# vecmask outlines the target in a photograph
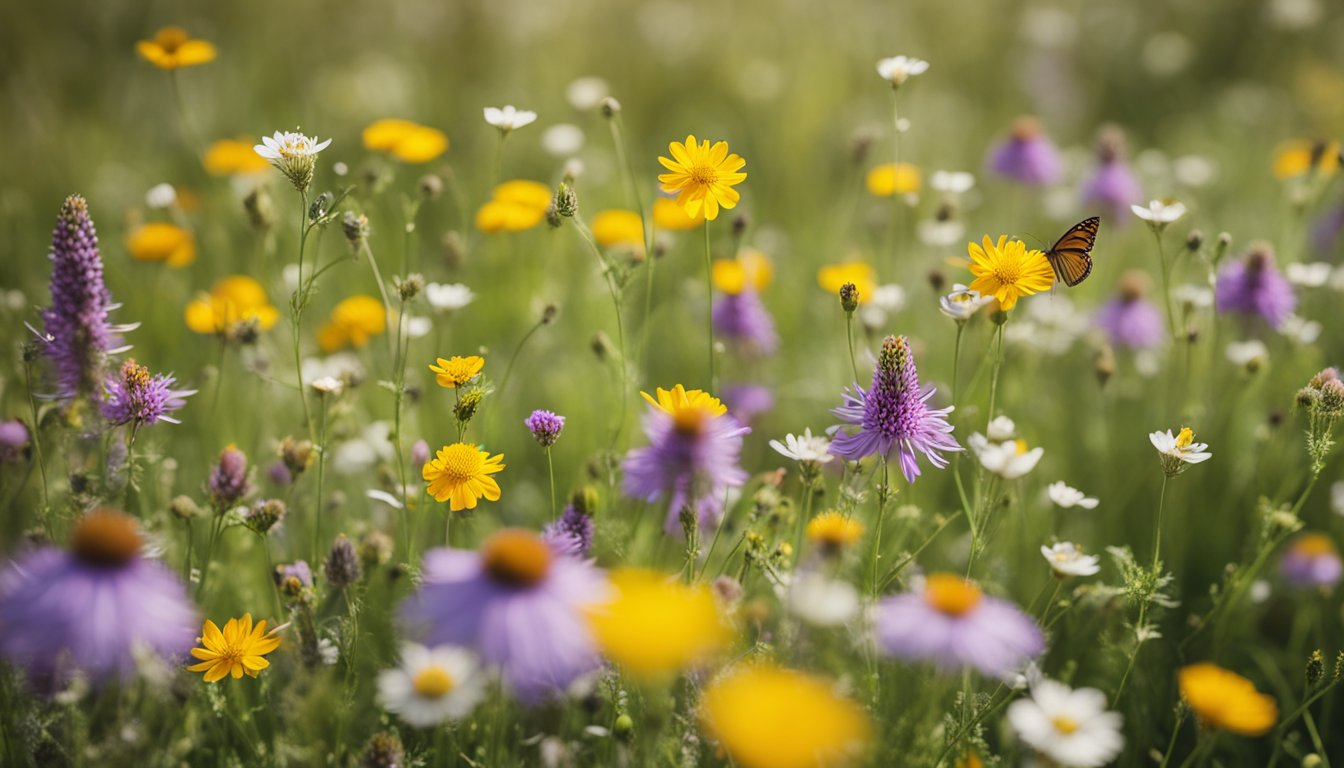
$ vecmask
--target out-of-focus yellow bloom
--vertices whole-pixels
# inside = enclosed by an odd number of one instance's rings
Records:
[[[734,209],[741,197],[733,187],[745,180],[748,174],[741,172],[746,161],[737,154],[730,154],[728,144],[722,140],[711,145],[708,140],[697,142],[695,135],[688,135],[684,142],[671,142],[668,147],[672,158],[659,156],[659,161],[669,172],[658,176],[663,192],[677,195],[676,204],[682,207],[688,217],[702,215],[708,220],[717,219],[720,209]]]
[[[687,586],[662,573],[635,568],[613,570],[610,579],[617,596],[609,602],[593,606],[587,613],[596,639],[604,654],[630,674],[646,678],[665,678],[706,660],[720,651],[729,642],[731,634],[708,587],[703,585]]]
[[[223,176],[228,175],[243,175],[259,173],[270,167],[269,162],[257,154],[253,148],[257,142],[250,139],[241,138],[239,139],[222,139],[215,142],[207,149],[203,161],[204,168],[213,175]]]
[[[418,164],[426,163],[436,158],[448,149],[449,144],[448,137],[442,131],[407,120],[390,118],[376,121],[365,128],[362,134],[363,143],[367,149],[387,152],[403,162]]]
[[[862,709],[852,701],[839,695],[829,681],[765,663],[738,668],[720,677],[707,688],[701,701],[700,716],[703,724],[737,763],[745,768],[835,768],[851,764],[861,756],[871,739],[871,726]]]
[[[773,267],[769,257],[762,252],[752,248],[745,248],[736,258],[715,260],[712,265],[711,276],[715,287],[726,294],[733,295],[740,294],[749,287],[758,293],[764,290],[773,279]]]
[[[660,197],[654,199],[653,210],[653,220],[656,229],[670,231],[683,231],[696,228],[704,222],[704,211],[700,211],[694,216],[688,215],[682,206],[678,205],[676,201],[670,198]]]
[[[858,288],[860,301],[870,301],[875,292],[877,285],[877,277],[874,268],[866,262],[852,261],[823,267],[817,273],[818,284],[829,294],[837,295],[844,284],[852,283]]]
[[[127,248],[133,258],[143,261],[162,261],[175,268],[189,265],[195,261],[196,251],[194,236],[191,231],[173,224],[156,222],[142,225],[131,233],[127,241]]]
[[[644,235],[642,218],[639,214],[629,210],[610,209],[599,212],[592,220],[591,228],[594,239],[604,247],[626,246],[642,248],[644,244]]]
[[[996,244],[987,234],[980,243],[968,243],[968,250],[972,261],[970,268],[975,278],[969,286],[970,290],[978,291],[982,296],[992,296],[999,301],[1003,311],[1011,311],[1020,297],[1050,290],[1056,278],[1053,270],[1042,251],[1028,248],[1021,240],[1009,240],[1008,235],[1001,235]]]
[[[898,194],[918,193],[922,185],[921,173],[916,166],[906,163],[888,163],[876,166],[867,173],[865,181],[868,193],[880,197],[888,197]]]
[[[1324,176],[1329,176],[1337,171],[1341,163],[1341,145],[1337,142],[1294,140],[1281,145],[1276,152],[1273,167],[1274,175],[1281,181],[1314,171]]]
[[[519,179],[504,182],[495,187],[492,200],[478,209],[475,222],[480,231],[489,233],[524,231],[536,226],[543,220],[552,200],[552,190],[540,182]]]
[[[1278,709],[1274,697],[1259,692],[1251,681],[1231,671],[1210,663],[1199,663],[1180,668],[1178,679],[1181,695],[1191,707],[1199,721],[1206,727],[1247,736],[1259,736],[1269,731],[1278,720]]]
[[[246,275],[233,275],[217,281],[208,294],[204,294],[188,304],[185,311],[185,321],[190,330],[203,334],[225,334],[243,323],[255,322],[260,331],[270,330],[279,319],[279,310],[270,304],[264,288],[258,281]]]
[[[809,540],[826,550],[839,551],[859,541],[864,533],[864,526],[860,521],[834,510],[830,510],[819,514],[807,523],[805,534]]]
[[[216,57],[217,53],[215,46],[210,42],[191,38],[185,30],[179,27],[165,27],[158,31],[153,40],[142,40],[137,42],[136,48],[141,57],[163,70],[174,70],[178,68],[208,63]]]
[[[323,351],[330,353],[347,346],[364,347],[372,336],[383,333],[386,329],[387,315],[383,305],[379,299],[366,295],[356,295],[343,300],[333,309],[329,321],[318,330],[318,344]]]

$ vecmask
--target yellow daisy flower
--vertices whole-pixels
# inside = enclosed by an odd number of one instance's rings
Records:
[[[698,143],[695,135],[688,135],[684,143],[672,142],[668,146],[673,159],[660,156],[659,161],[670,173],[660,174],[658,178],[665,193],[678,195],[676,202],[690,218],[702,213],[706,220],[717,219],[720,208],[733,209],[741,197],[732,187],[745,180],[748,174],[740,172],[746,161],[736,154],[729,154],[728,144],[722,140],[712,145],[708,140]]]
[[[196,251],[194,236],[190,230],[168,223],[157,222],[142,225],[134,230],[127,239],[127,248],[133,258],[143,261],[162,261],[175,268],[189,265],[195,261]]]
[[[482,371],[485,361],[481,356],[454,356],[449,359],[437,358],[437,365],[430,365],[429,369],[436,374],[436,381],[441,387],[450,388],[457,388],[467,383],[478,375]]]
[[[838,294],[842,286],[847,283],[853,283],[858,290],[860,301],[870,301],[877,288],[877,273],[869,263],[858,261],[852,261],[839,264],[825,266],[818,270],[817,276],[818,284],[828,293],[834,296]]]
[[[215,142],[207,149],[203,159],[203,165],[210,174],[218,176],[245,175],[259,173],[270,167],[270,163],[255,152],[254,147],[258,142],[250,139],[222,139]]]
[[[386,330],[387,314],[381,300],[367,295],[356,295],[343,300],[332,310],[329,321],[318,330],[318,346],[325,352],[333,352],[347,346],[364,347],[372,336],[380,334]]]
[[[1277,179],[1284,180],[1305,174],[1313,170],[1323,176],[1331,176],[1344,160],[1340,144],[1336,142],[1294,140],[1279,147],[1274,157],[1273,172]]]
[[[1201,723],[1206,727],[1247,736],[1260,736],[1272,729],[1278,720],[1278,707],[1272,696],[1258,692],[1251,681],[1231,671],[1210,663],[1199,663],[1180,668],[1178,679],[1181,695],[1190,706]]]
[[[1042,250],[1030,249],[1020,240],[1010,240],[1007,235],[1001,235],[996,245],[986,234],[981,244],[970,243],[968,248],[971,259],[970,271],[977,277],[968,288],[985,296],[992,296],[999,301],[1004,312],[1011,310],[1019,298],[1051,289],[1054,283],[1054,273]]]
[[[475,224],[480,231],[489,233],[525,231],[541,223],[552,201],[552,191],[548,186],[535,181],[518,179],[504,182],[496,186],[491,200],[479,208],[476,215]]]
[[[916,166],[906,163],[888,163],[873,167],[867,174],[865,181],[868,192],[876,197],[888,197],[920,192],[922,181],[920,171]]]
[[[414,164],[423,164],[435,159],[449,148],[448,137],[442,131],[407,120],[397,119],[381,119],[367,126],[362,133],[363,145],[370,150],[387,152],[401,161]]]
[[[808,522],[806,528],[806,536],[813,543],[826,550],[838,551],[859,541],[864,533],[864,525],[859,521],[849,516],[844,515],[837,511],[833,510],[821,513]]]
[[[207,619],[204,625],[202,637],[197,639],[204,647],[193,648],[191,654],[202,662],[186,667],[190,672],[204,672],[204,682],[213,683],[231,675],[233,679],[240,679],[244,673],[254,678],[270,664],[264,657],[280,646],[280,638],[266,634],[266,621],[262,620],[254,626],[250,614],[245,613],[242,619],[232,618],[227,622],[222,631],[213,621]]]
[[[475,509],[479,498],[484,498],[489,501],[498,501],[501,495],[500,487],[490,475],[500,472],[506,467],[502,464],[503,454],[492,456],[472,444],[457,443],[445,446],[438,451],[435,458],[426,463],[422,469],[422,478],[429,482],[428,492],[437,502],[450,501],[450,510],[454,512]]]
[[[612,601],[590,607],[588,614],[594,636],[605,655],[629,673],[643,678],[665,678],[713,656],[729,642],[731,634],[708,587],[704,585],[687,586],[664,573],[636,568],[622,568],[611,572],[610,581],[617,594]]]
[[[153,40],[142,40],[137,42],[136,49],[142,57],[160,69],[170,70],[207,63],[215,59],[217,52],[215,46],[210,42],[191,38],[187,31],[179,27],[165,27],[158,31]]]
[[[694,215],[689,215],[682,206],[673,199],[664,197],[656,197],[653,206],[653,217],[654,225],[657,230],[674,231],[682,231],[694,229],[705,221],[703,208]]]
[[[602,247],[628,246],[642,249],[644,244],[644,235],[642,218],[638,213],[628,210],[610,209],[601,211],[595,215],[591,223],[591,230],[594,238]]]
[[[223,334],[245,322],[255,322],[258,330],[265,331],[273,327],[279,319],[279,310],[270,304],[264,288],[257,280],[245,275],[233,275],[217,281],[208,294],[204,294],[187,305],[185,312],[185,321],[189,329],[199,334]]]
[[[773,267],[768,256],[758,250],[746,247],[736,258],[714,260],[712,265],[711,274],[714,286],[725,294],[734,295],[740,294],[749,287],[758,293],[764,290],[773,279]]]

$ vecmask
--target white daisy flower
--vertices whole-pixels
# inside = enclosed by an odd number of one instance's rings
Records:
[[[920,221],[917,226],[917,235],[922,243],[932,246],[950,246],[960,243],[965,235],[965,225],[957,219],[942,219],[934,218]]]
[[[1038,351],[1052,355],[1060,355],[1068,351],[1076,341],[1086,333],[1089,324],[1080,314],[1072,301],[1060,294],[1049,301],[1034,302],[1027,306],[1023,320],[1006,326],[1005,338],[1008,343],[1024,344]]]
[[[1042,678],[1032,688],[1030,697],[1015,700],[1007,709],[1007,718],[1021,740],[1053,763],[1078,768],[1096,768],[1106,765],[1119,756],[1124,746],[1124,738],[1121,731],[1123,720],[1119,713],[1107,711],[1107,697],[1102,691],[1091,688],[1072,689],[1062,683]]]
[[[1323,329],[1321,323],[1303,318],[1294,313],[1284,318],[1279,328],[1279,332],[1284,336],[1299,344],[1311,344],[1315,342]]]
[[[430,283],[425,286],[425,295],[430,306],[437,310],[444,311],[451,311],[463,308],[473,302],[476,297],[473,291],[463,283],[449,284]]]
[[[930,176],[930,189],[952,195],[961,195],[971,190],[975,184],[975,176],[969,172],[937,170]]]
[[[1057,481],[1048,485],[1047,492],[1048,496],[1053,503],[1062,508],[1080,507],[1084,509],[1095,509],[1099,503],[1098,498],[1087,497],[1083,492],[1068,485],[1062,481]]]
[[[1150,442],[1158,450],[1163,468],[1169,477],[1179,474],[1186,469],[1187,465],[1200,463],[1209,459],[1212,454],[1206,450],[1207,444],[1194,442],[1194,432],[1188,427],[1182,427],[1178,435],[1174,436],[1170,430],[1150,433]]]
[[[1326,262],[1298,263],[1294,262],[1285,266],[1284,273],[1290,283],[1303,287],[1312,288],[1323,287],[1328,283],[1333,271],[1333,265]]]
[[[165,183],[160,183],[150,188],[146,193],[145,200],[148,207],[154,209],[165,209],[171,207],[176,202],[177,198],[175,189],[171,184]]]
[[[262,137],[262,144],[254,145],[254,151],[283,173],[298,191],[306,192],[310,186],[313,178],[317,154],[331,144],[331,138],[320,142],[299,132],[282,132],[278,131],[269,137]]]
[[[830,440],[824,436],[813,436],[808,427],[800,437],[790,434],[786,435],[784,443],[777,440],[769,440],[769,446],[782,455],[799,462],[811,462],[819,464],[824,464],[835,458],[829,451]]]
[[[970,290],[967,286],[960,284],[954,284],[953,291],[940,299],[940,311],[946,316],[961,323],[967,320],[983,307],[993,302],[994,298],[990,296],[982,296],[978,291]]]
[[[839,579],[833,579],[818,573],[808,571],[797,574],[788,586],[787,603],[790,612],[807,623],[821,627],[839,626],[848,622],[858,614],[860,603],[858,592],[852,584]]]
[[[483,111],[486,122],[505,133],[528,125],[537,120],[537,113],[525,110],[519,110],[510,104],[502,108],[486,107]]]
[[[609,94],[609,87],[606,81],[598,77],[589,76],[578,78],[570,82],[566,89],[566,98],[573,108],[580,111],[586,111],[596,108]]]
[[[1014,421],[1010,418],[1006,416],[1001,415],[992,419],[987,427],[986,434],[990,441],[997,442],[1003,442],[1011,440],[1016,436],[1016,429]]]
[[[485,696],[485,680],[475,656],[468,650],[450,646],[440,646],[432,649],[413,643],[404,643],[401,667],[380,672],[378,679],[378,698],[383,707],[411,725],[418,727],[434,726],[447,720],[456,720],[466,717]]]
[[[550,126],[542,132],[541,144],[548,153],[556,157],[566,157],[577,152],[583,147],[586,138],[582,129],[575,125],[567,123],[561,123]]]
[[[1214,292],[1210,287],[1191,284],[1182,284],[1172,289],[1171,294],[1176,301],[1191,308],[1202,309],[1212,307],[1214,300]]]
[[[343,391],[343,383],[341,379],[328,375],[316,379],[311,382],[311,388],[319,394],[337,396]]]
[[[433,322],[429,317],[409,316],[406,319],[406,334],[408,338],[413,339],[423,338],[431,333],[433,329]]]
[[[908,78],[919,75],[927,71],[929,65],[927,61],[901,55],[882,59],[876,64],[877,73],[885,80],[891,82],[894,88],[901,86]]]
[[[976,454],[982,466],[987,470],[1009,480],[1020,478],[1030,472],[1036,466],[1043,454],[1043,447],[1029,448],[1024,440],[1015,440],[1003,442],[992,442],[978,432],[973,434],[967,440],[968,444]]]
[[[1254,364],[1262,365],[1268,361],[1268,349],[1261,341],[1254,339],[1242,342],[1229,342],[1226,348],[1226,358],[1236,366],[1248,367]]]
[[[1071,542],[1061,542],[1050,546],[1041,546],[1041,554],[1049,564],[1055,575],[1062,578],[1072,576],[1089,576],[1094,575],[1100,571],[1099,557],[1085,554]]]
[[[1177,202],[1165,203],[1159,200],[1153,200],[1146,206],[1132,205],[1131,209],[1134,214],[1154,227],[1161,228],[1181,218],[1187,210],[1183,203]]]

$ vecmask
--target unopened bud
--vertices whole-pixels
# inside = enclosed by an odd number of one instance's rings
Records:
[[[613,117],[621,112],[621,105],[615,98],[607,96],[600,103],[599,108],[603,116],[609,118]]]
[[[361,245],[367,240],[370,231],[368,217],[363,214],[357,214],[352,211],[345,211],[341,222],[343,234],[351,245],[357,247]]]
[[[839,296],[841,307],[847,314],[851,314],[858,308],[860,301],[860,296],[857,286],[853,283],[846,283],[839,289]]]
[[[570,183],[566,182],[562,182],[557,191],[554,200],[554,207],[557,213],[562,217],[571,218],[578,212],[578,202],[576,192]]]
[[[544,325],[552,324],[558,315],[558,306],[554,304],[547,304],[543,309],[540,322]]]
[[[1094,359],[1094,374],[1100,386],[1104,387],[1116,371],[1116,362],[1114,352],[1110,345],[1104,345],[1097,352]]]
[[[1305,677],[1308,688],[1314,687],[1322,678],[1324,674],[1324,660],[1321,651],[1318,649],[1312,652],[1308,659],[1305,670]]]
[[[927,280],[935,294],[942,294],[946,285],[946,276],[940,269],[931,269],[927,275]]]
[[[616,737],[623,741],[628,741],[633,737],[634,727],[633,719],[627,714],[623,713],[617,717],[613,725],[613,732]]]
[[[177,518],[185,520],[190,519],[199,513],[199,509],[195,502],[190,497],[183,495],[179,495],[173,499],[170,505],[170,511]]]
[[[396,278],[395,283],[396,287],[400,296],[403,301],[409,301],[414,299],[424,290],[425,284],[424,276],[418,273],[412,273],[403,278]]]
[[[441,195],[445,184],[440,176],[433,174],[428,174],[420,178],[418,185],[418,189],[421,196],[426,200],[435,200]]]
[[[1201,247],[1204,241],[1204,235],[1200,229],[1192,229],[1188,234],[1186,240],[1186,247],[1189,251],[1194,252],[1198,251]]]

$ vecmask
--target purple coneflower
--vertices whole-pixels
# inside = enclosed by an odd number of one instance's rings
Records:
[[[1100,308],[1094,318],[1095,325],[1104,331],[1112,345],[1134,349],[1146,349],[1161,346],[1166,337],[1163,318],[1160,311],[1144,297],[1147,290],[1147,276],[1140,272],[1129,272],[1122,277],[1117,295]]]
[[[1218,313],[1235,312],[1260,316],[1272,327],[1277,329],[1296,307],[1296,300],[1291,285],[1277,269],[1273,249],[1267,244],[1254,244],[1244,261],[1228,263],[1218,274],[1215,287],[1215,302]]]
[[[248,465],[246,455],[234,445],[230,444],[221,452],[218,462],[209,475],[207,486],[211,501],[217,509],[224,510],[230,509],[249,494],[252,490],[248,481]]]
[[[946,466],[947,461],[940,452],[964,450],[951,435],[953,428],[945,418],[954,408],[932,409],[926,404],[936,391],[932,385],[921,392],[917,371],[906,337],[887,336],[883,343],[883,349],[874,372],[871,388],[866,391],[855,382],[852,394],[844,393],[845,404],[831,411],[848,424],[859,425],[860,429],[852,435],[843,433],[837,426],[830,450],[833,455],[855,462],[876,453],[886,460],[894,449],[898,454],[901,471],[908,482],[913,482],[920,474],[915,451],[922,453],[937,469]]]
[[[1138,180],[1124,159],[1125,149],[1124,134],[1117,128],[1111,127],[1103,130],[1098,142],[1098,166],[1096,172],[1083,186],[1082,197],[1084,204],[1091,207],[1100,207],[1111,220],[1122,226],[1128,223],[1131,206],[1143,200],[1143,190]]]
[[[984,595],[976,585],[954,574],[938,573],[927,577],[922,592],[912,592],[885,598],[876,605],[875,632],[879,649],[885,654],[916,662],[932,662],[945,672],[972,666],[987,675],[1000,678],[1044,650],[1044,637],[1035,622],[1010,602]]]
[[[0,422],[0,464],[14,462],[23,456],[24,450],[30,439],[30,435],[26,425],[22,421],[16,420]]]
[[[159,421],[177,424],[181,422],[167,414],[184,407],[187,396],[195,394],[195,390],[172,390],[175,379],[172,375],[157,374],[152,376],[147,368],[129,360],[122,365],[118,375],[109,376],[105,384],[106,398],[102,404],[103,415],[113,426],[136,422],[137,426],[151,425]]]
[[[1280,572],[1286,582],[1293,587],[1308,589],[1334,586],[1344,575],[1344,565],[1333,542],[1328,536],[1318,533],[1303,533],[1295,538],[1286,549],[1280,563]]]
[[[146,648],[162,659],[172,662],[188,653],[201,624],[181,582],[164,564],[141,557],[142,542],[134,520],[118,512],[99,510],[87,514],[73,529],[69,551],[48,546],[25,555],[0,573],[0,653],[40,683],[59,686],[69,674],[79,670],[95,681],[115,675],[127,680],[136,673],[136,647]]]
[[[549,448],[555,444],[565,424],[565,417],[556,414],[547,410],[534,410],[524,423],[540,446],[544,448]]]
[[[559,520],[546,525],[542,534],[543,539],[556,553],[583,558],[588,556],[593,541],[594,525],[592,518],[573,505],[568,505]]]
[[[429,645],[449,644],[474,648],[486,662],[499,667],[505,680],[522,701],[531,704],[561,692],[582,675],[597,669],[601,661],[583,609],[609,598],[605,575],[580,558],[557,556],[536,533],[520,529],[503,529],[488,537],[479,552],[440,548],[426,552],[423,563],[424,585],[402,605],[401,615],[408,628]]]
[[[645,393],[641,394],[654,407],[646,413],[643,424],[651,445],[630,451],[623,463],[625,494],[652,502],[666,499],[668,503],[665,526],[668,532],[680,531],[682,510],[691,509],[702,527],[714,527],[721,519],[726,489],[743,485],[749,476],[738,464],[744,436],[751,431],[726,412],[726,407],[716,398],[700,390],[686,390],[679,383],[670,391],[657,388],[657,400]]]
[[[757,292],[749,287],[735,293],[725,293],[715,302],[712,312],[712,320],[716,333],[721,337],[737,343],[746,353],[758,355],[771,355],[777,350],[779,340],[772,317],[761,301]]]
[[[1033,185],[1047,185],[1055,183],[1061,175],[1062,164],[1056,148],[1042,132],[1039,122],[1031,117],[1021,117],[1014,123],[1010,137],[994,147],[989,156],[989,166],[995,173],[1022,184]]]

